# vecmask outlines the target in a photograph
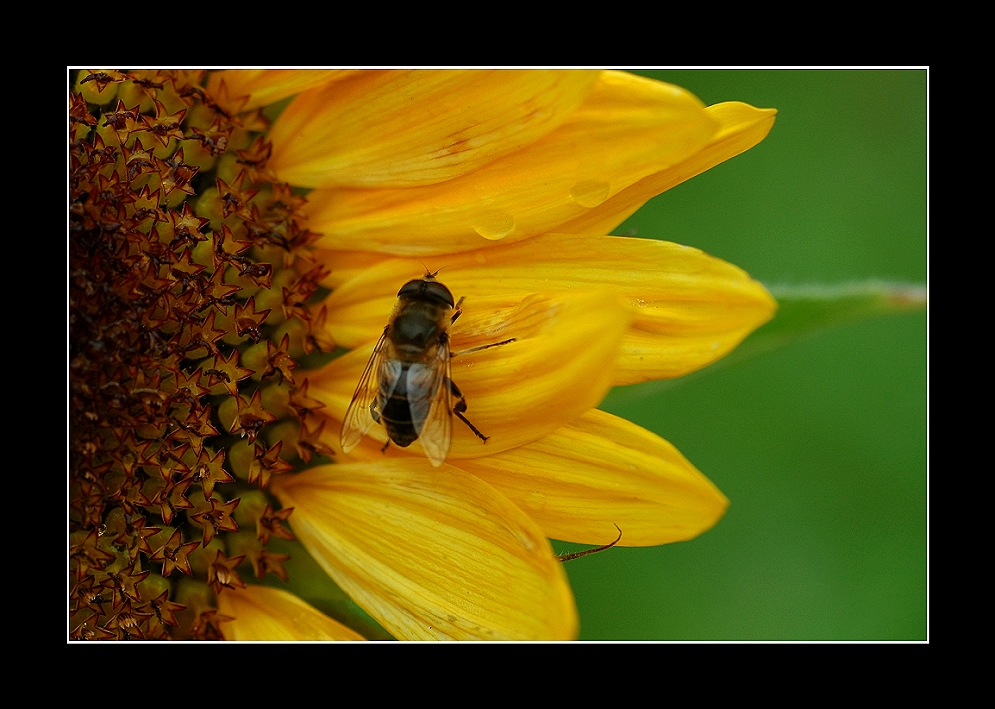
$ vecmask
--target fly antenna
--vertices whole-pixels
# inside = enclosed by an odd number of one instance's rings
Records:
[[[425,269],[425,273],[424,278],[435,278],[441,270],[441,268],[433,272],[424,264],[424,262],[419,261]]]

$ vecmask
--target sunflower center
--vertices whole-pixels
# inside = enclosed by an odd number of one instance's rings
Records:
[[[239,98],[220,102],[206,92],[206,71],[145,71],[137,72],[82,72],[71,78],[70,106],[69,295],[70,602],[72,634],[79,638],[213,637],[220,634],[214,596],[240,584],[239,564],[285,576],[280,556],[264,548],[272,536],[290,537],[265,490],[271,476],[292,469],[291,461],[325,453],[309,420],[316,403],[307,396],[297,361],[319,345],[308,304],[324,271],[309,259],[307,248],[315,235],[300,226],[302,199],[267,171],[267,120],[261,112],[241,113]],[[175,570],[191,577],[192,583],[175,584]]]

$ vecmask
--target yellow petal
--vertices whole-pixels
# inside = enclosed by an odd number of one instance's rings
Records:
[[[269,164],[284,181],[303,186],[405,186],[429,184],[458,176],[533,142],[557,127],[575,110],[599,75],[594,71],[366,71],[331,86],[301,95],[278,118],[270,133],[274,151]]]
[[[728,353],[751,332],[772,317],[777,305],[761,284],[740,269],[693,248],[660,241],[622,237],[582,237],[550,233],[530,240],[430,260],[394,259],[381,262],[338,287],[325,302],[329,309],[328,328],[335,340],[347,348],[376,338],[382,329],[400,285],[428,269],[442,269],[439,277],[457,297],[465,296],[469,312],[475,299],[487,298],[510,305],[531,293],[580,292],[603,287],[618,295],[632,307],[635,317],[624,337],[612,381],[617,385],[682,375],[708,365]],[[509,328],[507,336],[517,335]]]
[[[493,161],[468,174],[436,184],[409,188],[315,190],[308,197],[309,228],[324,235],[318,243],[325,248],[374,250],[405,255],[446,254],[484,247],[493,239],[516,241],[551,230],[579,217],[644,178],[690,158],[707,144],[719,127],[696,97],[678,87],[619,72],[604,72],[584,102],[558,129],[531,145]]]
[[[615,298],[602,291],[590,291],[556,297],[530,296],[506,311],[485,298],[468,298],[463,305],[463,314],[451,329],[453,352],[516,337],[515,343],[456,357],[452,360],[452,379],[466,397],[468,419],[490,439],[485,444],[458,420],[453,422],[453,439],[450,459],[488,455],[536,440],[597,405],[611,386],[612,364],[631,315]],[[373,341],[333,361],[309,379],[309,392],[326,406],[316,413],[330,418],[326,430],[330,438],[337,438],[346,409],[372,351]],[[418,441],[407,451],[391,446],[386,455],[422,455]],[[368,435],[381,442],[387,440],[383,428],[375,425]],[[362,460],[380,445],[352,452]],[[326,442],[337,447],[337,439]]]
[[[235,619],[222,625],[227,640],[243,641],[364,640],[358,633],[325,615],[296,596],[281,589],[248,584],[244,589],[225,589],[218,597],[218,609],[220,614]]]
[[[432,467],[428,461],[410,459],[402,461],[318,467],[274,481],[274,491],[284,506],[295,508],[289,522],[297,537],[334,581],[397,639],[572,639],[577,633],[576,608],[561,564],[557,562],[545,537],[532,520],[486,483],[452,466]]]
[[[548,537],[585,544],[605,544],[616,538],[615,524],[622,531],[621,546],[649,546],[691,539],[712,527],[724,513],[729,500],[668,442],[630,422],[598,410],[593,410],[534,443],[487,457],[460,461],[458,465],[494,486],[538,523]]]
[[[213,95],[226,95],[230,98],[245,96],[249,97],[242,110],[249,110],[265,106],[298,93],[339,80],[352,72],[328,70],[291,70],[252,69],[248,70],[228,70],[212,73],[209,78],[207,89]],[[223,83],[225,88],[220,88]]]
[[[710,106],[705,111],[722,126],[705,148],[679,164],[645,178],[617,194],[603,204],[562,225],[559,230],[569,233],[593,235],[608,233],[634,213],[651,198],[751,148],[764,139],[773,126],[776,114],[775,109],[759,109],[740,102],[727,102]]]
[[[364,271],[378,265],[391,257],[379,253],[367,251],[335,251],[313,247],[312,252],[316,261],[325,264],[328,268],[328,274],[320,283],[330,289],[335,289],[357,276]],[[402,283],[397,283],[399,288]]]

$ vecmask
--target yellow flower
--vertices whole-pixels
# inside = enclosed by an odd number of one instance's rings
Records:
[[[235,589],[218,596],[219,612],[232,620],[226,626],[229,639],[250,641],[301,640],[363,640],[361,636],[349,628],[327,617],[294,595],[280,589],[251,584],[243,589]]]
[[[240,582],[236,570],[244,542],[226,523],[245,508],[260,529],[283,530],[283,520],[332,579],[391,634],[400,639],[569,639],[577,636],[578,619],[566,577],[546,538],[601,545],[622,534],[621,545],[652,545],[691,538],[714,525],[728,504],[722,494],[666,441],[594,408],[612,385],[678,376],[715,362],[772,315],[775,305],[765,290],[742,271],[692,248],[661,242],[605,236],[650,197],[758,143],[773,125],[774,112],[735,103],[706,107],[683,89],[617,72],[572,71],[424,72],[235,72],[213,73],[199,91],[175,79],[177,96],[196,96],[201,133],[220,138],[219,116],[239,116],[246,133],[237,161],[217,160],[217,188],[188,191],[212,234],[237,229],[254,261],[274,262],[272,284],[245,283],[256,267],[242,262],[240,274],[218,267],[200,312],[230,304],[229,328],[210,326],[231,347],[201,355],[199,372],[218,372],[188,395],[215,408],[227,429],[268,443],[230,446],[217,480],[230,470],[240,497],[203,495],[189,518],[206,530],[199,546],[181,529],[158,531],[148,558],[163,565],[160,585],[197,545],[212,593],[186,593],[196,611],[192,635],[282,639],[306,637],[310,615],[291,597]],[[462,316],[449,328],[454,352],[513,338],[510,344],[455,357],[451,372],[486,443],[456,420],[446,464],[433,467],[416,442],[409,448],[385,447],[386,433],[378,426],[348,454],[339,448],[338,433],[350,400],[401,287],[428,268],[462,301]],[[92,495],[102,493],[101,505],[118,504],[105,483],[88,483],[101,464],[120,472],[122,454],[102,456],[79,444],[85,463],[72,481],[75,632],[79,638],[120,631],[101,604],[86,600],[105,587],[122,604],[120,568],[139,575],[142,550],[133,544],[125,558],[103,559]],[[131,509],[158,508],[166,527],[184,501],[186,470],[156,463],[165,483]],[[127,165],[156,161],[134,142],[143,115],[124,104],[114,118]],[[305,345],[334,343],[352,350],[305,377],[294,369]],[[279,460],[295,447],[306,465],[315,453],[333,453],[336,462],[289,474]],[[251,212],[265,189],[270,211],[284,207],[281,230],[265,231]],[[269,128],[253,109],[297,94]],[[136,426],[124,448],[142,450],[157,432]],[[131,378],[131,389],[165,390],[177,407],[176,386]],[[105,72],[103,86],[147,85]],[[274,559],[248,546],[257,573]],[[309,187],[306,205],[278,185]],[[318,280],[331,291],[321,302],[307,301]],[[180,462],[201,457],[174,443]],[[336,636],[319,622],[313,638]],[[128,598],[143,613],[146,596]],[[148,202],[145,185],[131,187]],[[178,381],[183,369],[164,370]]]

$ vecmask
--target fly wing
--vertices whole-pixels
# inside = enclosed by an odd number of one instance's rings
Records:
[[[386,363],[384,355],[386,340],[386,328],[377,343],[360,379],[344,418],[340,439],[342,450],[347,453],[356,447],[375,422],[370,404],[378,401],[382,371]]]
[[[410,366],[408,380],[408,397],[412,421],[424,451],[432,464],[437,467],[444,462],[450,450],[452,434],[452,411],[450,381],[450,350],[447,338],[438,347],[435,358],[429,363]]]

